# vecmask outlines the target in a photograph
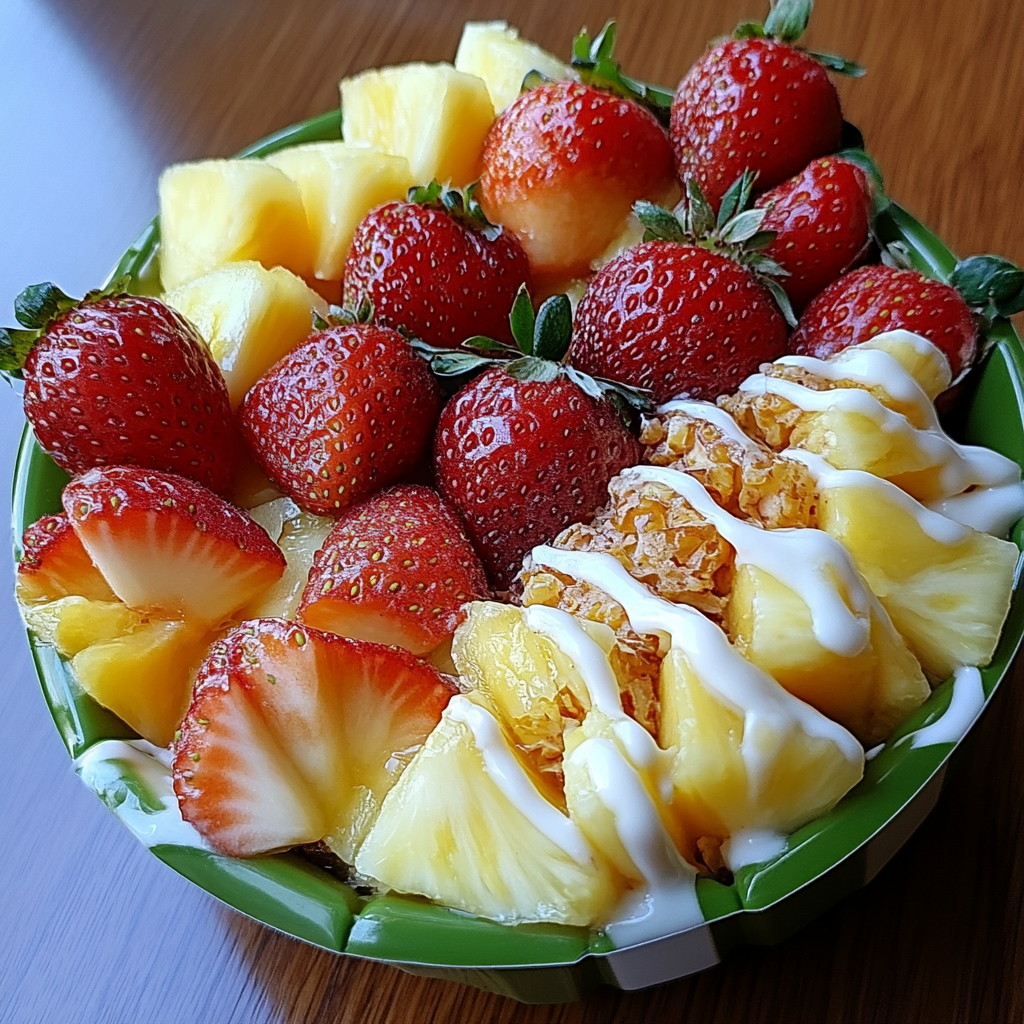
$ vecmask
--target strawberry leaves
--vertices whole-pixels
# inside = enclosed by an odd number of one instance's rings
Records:
[[[408,190],[407,201],[425,207],[445,210],[452,217],[481,234],[489,241],[495,241],[502,233],[504,228],[489,221],[485,215],[476,197],[478,183],[474,182],[462,190],[443,186],[435,179],[427,185],[414,186]]]
[[[1008,317],[1024,310],[1024,270],[1000,257],[989,255],[978,255],[959,261],[949,275],[949,282],[961,295],[972,311],[984,321],[987,327],[997,317]]]

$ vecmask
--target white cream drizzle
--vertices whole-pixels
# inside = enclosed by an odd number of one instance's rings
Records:
[[[922,335],[902,329],[897,329],[887,332],[883,332],[853,347],[861,349],[879,349],[893,353],[902,349],[908,349],[919,359],[932,363],[933,382],[936,395],[947,389],[952,381],[951,366],[944,352]],[[898,355],[894,355],[895,358],[903,364]]]
[[[659,406],[656,410],[659,416],[674,413],[683,413],[695,419],[703,420],[715,426],[723,436],[727,437],[747,449],[760,450],[758,443],[744,432],[734,418],[725,410],[711,403],[697,400],[676,399]]]
[[[130,799],[125,799],[114,808],[114,812],[136,837],[148,847],[167,844],[208,849],[208,845],[192,825],[183,820],[174,790],[171,772],[172,755],[168,749],[157,747],[145,741],[104,740],[93,744],[73,762],[76,772],[89,788],[100,795],[109,790],[115,768],[109,762],[119,760],[126,762],[152,796],[156,797],[163,808],[157,812],[147,811]]]
[[[703,684],[745,720],[740,752],[747,773],[749,798],[756,801],[767,771],[785,734],[797,727],[809,735],[831,741],[850,762],[862,763],[863,749],[848,731],[787,692],[762,670],[737,653],[719,627],[692,607],[675,605],[655,595],[630,575],[614,556],[600,552],[567,551],[544,545],[532,549],[533,562],[599,588],[622,606],[634,630],[650,634],[667,634],[672,646],[682,650]]]
[[[1004,539],[1017,521],[1024,517],[1024,484],[1017,478],[1004,483],[975,488],[959,494],[929,502],[926,506],[936,513],[970,528]]]
[[[580,829],[570,818],[563,814],[539,793],[522,766],[510,749],[495,718],[485,709],[460,694],[452,697],[444,713],[453,720],[464,724],[468,727],[483,758],[485,770],[507,800],[525,816],[542,834],[579,864],[585,866],[593,862],[591,847]]]
[[[915,748],[946,743],[955,743],[964,736],[984,707],[985,697],[979,670],[974,667],[959,666],[954,673],[953,690],[949,705],[941,717],[931,724],[918,730],[910,735],[911,747]]]
[[[789,448],[782,452],[781,456],[801,463],[807,468],[819,491],[851,486],[872,490],[885,501],[897,505],[916,520],[922,532],[938,543],[949,545],[960,543],[968,537],[970,532],[964,525],[945,516],[918,501],[891,482],[862,470],[841,470],[834,467],[818,454],[798,448]]]
[[[639,466],[623,471],[622,478],[655,482],[672,489],[686,500],[697,513],[714,527],[735,548],[737,565],[747,564],[762,569],[801,597],[810,611],[814,636],[823,647],[843,657],[852,657],[864,650],[870,640],[870,600],[868,592],[847,551],[840,543],[822,531],[808,528],[766,530],[757,525],[740,520],[718,505],[699,481],[686,473],[661,467]],[[845,591],[845,599],[836,586],[837,579]]]
[[[750,828],[737,831],[725,841],[722,847],[723,858],[731,871],[735,872],[747,865],[766,861],[783,852],[786,846],[787,837],[778,832],[757,828]]]

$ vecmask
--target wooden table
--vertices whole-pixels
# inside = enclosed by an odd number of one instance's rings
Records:
[[[151,857],[75,778],[40,697],[12,600],[5,596],[0,614],[0,656],[6,666],[0,718],[0,814],[6,847],[0,865],[0,1022],[112,1022],[429,1021],[795,1020],[912,1021],[1024,1019],[1024,697],[1019,673],[999,694],[971,740],[936,812],[869,888],[850,898],[779,949],[746,949],[705,974],[632,995],[605,990],[579,1005],[529,1008],[449,982],[429,981],[313,949],[226,910]],[[475,0],[243,2],[238,0],[6,0],[0,11],[5,69],[0,91],[4,159],[0,167],[0,298],[6,310],[23,283],[51,277],[73,292],[96,284],[155,206],[155,176],[166,161],[229,154],[256,137],[336,104],[338,78],[372,64],[452,58],[463,19],[506,17],[543,45],[561,53],[584,20],[593,29],[618,12],[625,67],[651,79],[675,84],[711,37],[763,12],[758,3],[582,0]],[[992,250],[1024,264],[1024,3],[1017,1],[822,0],[807,43],[857,59],[869,67],[867,79],[839,84],[848,118],[861,126],[894,195],[963,254]],[[0,478],[9,480],[20,419],[18,397],[3,390]]]

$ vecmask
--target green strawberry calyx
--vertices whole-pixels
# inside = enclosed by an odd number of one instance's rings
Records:
[[[462,190],[442,185],[435,179],[427,185],[414,186],[408,190],[407,201],[425,207],[443,210],[456,220],[481,234],[489,241],[495,241],[502,233],[504,228],[489,221],[483,211],[477,198],[478,182],[474,182]]]
[[[593,399],[612,401],[625,420],[634,412],[651,412],[653,407],[648,391],[583,373],[566,361],[572,336],[572,309],[568,296],[561,294],[547,298],[535,313],[529,293],[524,283],[520,288],[511,308],[509,320],[515,345],[481,335],[467,338],[457,350],[432,346],[417,338],[410,338],[410,344],[428,363],[433,373],[442,380],[460,379],[494,365],[501,365],[508,374],[517,380],[548,383],[564,375]]]
[[[732,38],[769,38],[793,46],[806,30],[813,7],[813,0],[776,0],[764,22],[744,22],[737,26]],[[802,47],[795,47],[831,71],[849,77],[861,77],[866,73],[863,67],[840,56],[808,50]]]
[[[326,318],[314,310],[312,321],[314,331],[323,331],[335,327],[348,327],[361,324],[370,324],[374,322],[375,310],[374,305],[368,294],[362,293],[359,297],[354,307],[347,307],[331,305]]]
[[[685,194],[672,212],[647,201],[639,201],[634,204],[634,213],[645,229],[643,241],[660,240],[698,246],[727,257],[747,268],[771,293],[790,327],[797,325],[797,320],[788,297],[777,278],[789,276],[788,271],[763,252],[774,240],[776,232],[762,229],[763,222],[769,211],[767,207],[753,208],[749,206],[756,174],[746,169],[727,190],[716,215],[695,179],[687,179]]]
[[[26,287],[15,299],[15,318],[21,326],[17,328],[0,328],[0,373],[12,378],[20,378],[26,360],[37,340],[45,334],[50,324],[72,309],[103,299],[127,293],[128,277],[121,277],[105,288],[90,291],[80,300],[69,296],[52,282],[44,282]]]

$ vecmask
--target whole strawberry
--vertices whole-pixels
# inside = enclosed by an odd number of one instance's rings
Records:
[[[637,214],[648,229],[643,243],[622,253],[593,278],[578,305],[570,360],[583,372],[649,390],[657,403],[682,395],[708,400],[730,392],[762,363],[776,358],[785,351],[787,328],[778,303],[789,309],[779,284],[761,272],[779,270],[759,249],[773,237],[759,229],[765,211],[743,211],[733,219],[726,215],[748,200],[752,176],[744,175],[736,182],[723,202],[718,224],[694,181],[688,184],[690,194],[677,216],[648,204],[637,204]]]
[[[535,315],[524,291],[512,309],[511,324],[523,357],[490,367],[460,390],[442,410],[435,439],[434,462],[438,489],[460,514],[495,589],[507,589],[520,569],[524,557],[533,547],[554,537],[565,525],[589,519],[606,500],[608,481],[623,468],[639,463],[642,450],[608,397],[651,408],[644,398],[629,389],[598,382],[561,362],[571,338],[571,311],[565,295],[549,298]],[[436,366],[449,362],[452,357],[442,354],[431,361]]]
[[[321,324],[324,326],[268,371],[247,394],[240,409],[243,434],[259,466],[274,483],[309,513],[335,516],[369,494],[392,483],[417,464],[429,447],[440,404],[440,391],[426,365],[397,331],[364,323]]]
[[[348,510],[337,522],[316,556],[301,601],[298,619],[316,628],[349,637],[402,646],[416,654],[427,654],[452,636],[460,620],[462,604],[487,597],[488,587],[483,567],[456,513],[434,490],[417,484],[391,488]]]
[[[674,183],[671,149],[665,131],[654,115],[635,101],[597,87],[576,82],[548,82],[521,95],[492,125],[485,142],[479,200],[488,217],[505,225],[520,239],[535,276],[554,280],[583,275],[622,230],[634,200],[662,198]]]
[[[74,474],[105,465],[134,465],[183,474],[222,494],[230,486],[235,469],[236,438],[226,384],[202,337],[182,316],[156,299],[117,293],[92,293],[79,303],[48,283],[27,288],[16,300],[16,316],[25,329],[0,331],[0,371],[24,378],[24,408],[39,443],[64,470]]]
[[[672,107],[670,133],[680,182],[695,179],[715,209],[731,183],[747,168],[756,174],[759,189],[771,188],[797,173],[812,160],[839,149],[843,126],[839,98],[825,68],[849,75],[861,75],[864,70],[837,57],[805,52],[792,45],[805,30],[812,6],[811,0],[778,0],[764,24],[746,23],[737,28],[736,37],[715,45],[699,59],[679,84]]]
[[[863,256],[870,243],[872,192],[867,175],[855,164],[837,157],[825,157],[811,162],[801,173],[761,195],[754,205],[767,211],[760,229],[775,232],[775,239],[762,251],[790,274],[780,282],[795,310],[802,310],[807,303]]]
[[[457,191],[443,188],[435,181],[429,186],[410,190],[409,202],[391,202],[370,212],[358,226],[344,267],[344,293],[346,304],[353,308],[366,297],[372,302],[378,324],[407,330],[431,345],[453,348],[472,335],[487,335],[511,342],[506,315],[521,284],[530,284],[530,269],[525,253],[514,235],[486,221],[470,192],[467,200]]]

